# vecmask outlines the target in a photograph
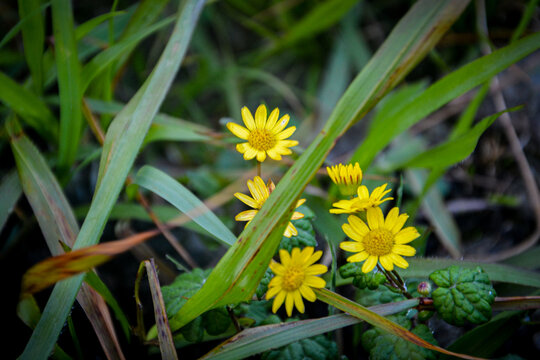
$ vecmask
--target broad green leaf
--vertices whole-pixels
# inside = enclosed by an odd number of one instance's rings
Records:
[[[176,314],[179,310],[187,301],[193,295],[201,288],[211,271],[211,269],[202,270],[202,269],[197,268],[192,271],[184,273],[177,276],[175,280],[170,284],[162,287],[162,292],[168,316]]]
[[[359,163],[363,169],[368,167],[377,153],[385,147],[393,138],[448,102],[490,79],[494,75],[526,56],[540,47],[540,33],[536,33],[470,63],[446,76],[432,85],[420,95],[410,100],[409,104],[400,112],[393,117],[389,117],[375,124],[362,144],[355,152],[350,161]]]
[[[439,287],[432,293],[433,303],[435,308],[440,316],[447,322],[454,325],[462,326],[468,323],[478,324],[486,322],[491,318],[491,306],[495,298],[496,294],[486,273],[479,266],[475,269],[464,269],[457,266],[451,266],[451,267],[433,272],[429,278]]]
[[[2,177],[0,181],[0,197],[2,200],[0,203],[0,232],[1,232],[9,216],[13,210],[17,202],[22,194],[22,190],[18,175],[15,170],[11,170]]]
[[[339,268],[339,272],[342,278],[346,278],[353,277],[352,284],[358,288],[363,289],[367,288],[371,290],[377,289],[378,287],[386,282],[386,277],[382,273],[373,271],[368,273],[364,273],[361,269],[361,263],[347,263]]]
[[[56,67],[58,75],[58,83],[60,98],[60,120],[59,143],[58,166],[63,173],[74,163],[79,143],[82,126],[81,98],[80,94],[81,84],[80,64],[78,59],[71,0],[52,0],[52,15],[53,31],[55,39],[55,53]]]
[[[73,250],[96,244],[98,242],[111,210],[123,186],[126,176],[131,168],[152,119],[156,114],[181,63],[204,1],[188,1],[182,5],[175,28],[167,45],[155,69],[138,92],[117,116],[109,128],[101,160],[98,182],[90,209],[74,245]],[[70,310],[79,287],[83,279],[83,275],[78,275],[56,285],[44,310],[42,316],[20,359],[45,359],[52,349]]]
[[[470,130],[457,137],[429,150],[425,151],[401,166],[400,167],[412,168],[419,167],[427,168],[442,167],[447,167],[463,160],[473,152],[477,144],[480,137],[489,126],[503,113],[520,109],[522,107],[517,107],[499,112],[485,118],[477,124]]]
[[[226,341],[201,358],[202,359],[227,360],[234,360],[243,358],[278,347],[293,343],[302,339],[307,338],[359,323],[362,321],[348,314],[340,314],[321,318],[283,323],[278,325],[272,325],[260,326],[245,330]],[[405,301],[371,307],[370,310],[380,315],[384,316],[404,311],[410,309],[418,304],[418,298]]]
[[[176,330],[211,308],[250,299],[255,290],[279,244],[285,227],[291,217],[294,206],[306,185],[318,170],[337,139],[355,122],[368,112],[384,94],[391,90],[434,45],[462,11],[468,1],[443,1],[435,2],[423,0],[417,2],[396,26],[388,38],[364,69],[354,80],[340,100],[325,126],[291,168],[286,173],[256,216],[243,231],[238,240],[221,259],[212,272],[202,289],[187,302],[170,322],[172,329]]]
[[[25,20],[22,24],[22,34],[24,47],[25,57],[32,76],[32,81],[36,93],[41,95],[43,84],[43,64],[42,60],[45,35],[45,26],[43,16],[41,10],[41,0],[19,0],[18,3],[19,14],[20,18]]]
[[[55,142],[58,137],[58,123],[44,102],[37,96],[33,93],[17,83],[0,71],[0,100],[6,107],[10,108],[24,120],[27,124],[35,129],[41,135],[50,140]]]
[[[227,245],[233,245],[237,239],[232,233],[210,209],[186,188],[168,175],[159,170],[147,165],[140,169],[135,178],[134,182],[139,185],[152,191],[168,201],[207,231]]]
[[[444,354],[451,355],[466,359],[477,359],[477,358],[462,354],[454,353],[439,347],[428,342],[417,335],[409,331],[402,326],[387,319],[374,312],[335,293],[323,288],[324,289],[314,289],[318,299],[324,302],[367,322],[381,330],[429,350],[433,350]]]
[[[12,148],[17,166],[22,187],[27,198],[30,203],[45,238],[48,247],[53,255],[58,255],[64,252],[60,242],[71,246],[76,238],[79,228],[69,204],[52,172],[48,167],[43,157],[39,151],[21,131],[16,122],[10,121],[7,126]],[[122,354],[111,319],[104,302],[89,286],[83,285],[77,298],[93,326],[106,354],[113,358],[122,358]]]

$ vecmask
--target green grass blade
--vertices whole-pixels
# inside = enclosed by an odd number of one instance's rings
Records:
[[[11,170],[5,174],[2,178],[0,182],[0,197],[2,200],[0,203],[0,232],[1,232],[8,218],[22,194],[22,190],[17,171]]]
[[[226,245],[231,246],[236,242],[236,237],[207,206],[185,187],[167,174],[157,169],[147,165],[140,169],[134,181],[137,184],[157,194],[168,201],[178,209],[190,217],[195,222],[207,231],[220,240]]]
[[[232,360],[241,359],[266,351],[290,344],[297,341],[362,322],[360,319],[347,314],[339,314],[318,319],[314,319],[290,322],[279,324],[261,326],[245,330],[224,342],[199,359],[226,360]],[[367,309],[379,315],[384,316],[395,314],[409,309],[419,304],[419,299],[411,299],[404,301],[374,306]]]
[[[8,124],[8,129],[11,139],[11,144],[22,185],[26,196],[29,201],[43,233],[49,249],[54,256],[65,253],[60,241],[71,247],[78,233],[78,225],[72,210],[57,181],[39,151],[17,127],[17,123],[13,121]],[[112,358],[119,359],[124,358],[112,325],[112,321],[103,300],[88,286],[84,284],[77,298],[93,326],[106,354]]]
[[[113,63],[119,59],[128,52],[135,46],[147,37],[157,31],[172,23],[175,19],[175,17],[171,16],[153,25],[143,29],[129,37],[119,42],[98,54],[87,64],[84,67],[81,74],[82,83],[80,89],[82,96],[94,78],[101,74],[105,70]]]
[[[41,94],[43,86],[43,64],[42,60],[44,48],[45,30],[44,20],[41,10],[41,0],[18,0],[19,10],[19,15],[21,19],[29,18],[22,23],[22,34],[24,47],[25,57],[32,76],[32,81],[36,93]]]
[[[58,123],[44,102],[36,95],[17,83],[0,71],[0,100],[6,107],[10,108],[25,121],[28,125],[32,127],[41,135],[52,142],[56,142],[58,138]]]
[[[205,1],[188,1],[182,4],[177,22],[170,39],[155,69],[138,92],[117,116],[108,130],[101,160],[99,180],[90,209],[73,248],[76,249],[92,245],[97,243],[113,206],[123,186],[126,177],[133,163],[152,120],[159,108],[184,56],[192,33]],[[56,285],[44,310],[42,317],[25,348],[22,359],[45,359],[53,347],[70,310],[84,275],[78,275]]]
[[[498,50],[489,55],[476,60],[449,74],[431,86],[419,96],[413,99],[403,110],[393,117],[384,119],[371,128],[370,132],[362,144],[355,152],[351,159],[352,162],[359,161],[361,168],[368,168],[376,154],[386,146],[393,138],[448,102],[490,79],[494,75],[536,50],[540,47],[540,33],[535,33],[513,44]]]
[[[114,11],[95,17],[80,25],[75,29],[75,37],[77,41],[81,40],[98,26],[104,22],[114,17],[126,14],[126,11]]]
[[[340,100],[325,126],[305,151],[283,177],[259,212],[242,233],[238,240],[220,260],[201,289],[190,299],[170,321],[172,330],[176,330],[211,308],[222,305],[250,299],[281,240],[284,228],[290,218],[292,211],[304,188],[318,170],[337,139],[355,122],[368,112],[382,96],[392,89],[438,40],[462,11],[468,1],[434,1],[422,0],[417,2],[396,26],[388,38],[371,60],[354,80]]]
[[[76,155],[82,128],[82,120],[80,86],[80,64],[78,60],[72,9],[70,0],[52,0],[52,7],[53,29],[55,40],[55,47],[56,67],[58,75],[58,80],[60,99],[60,134],[59,143],[58,166],[61,172],[65,172],[72,165],[75,160]]]

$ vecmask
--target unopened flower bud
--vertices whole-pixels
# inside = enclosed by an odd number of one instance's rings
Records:
[[[425,281],[418,283],[417,289],[418,293],[423,296],[429,296],[430,292],[431,294],[432,287],[430,283],[426,281]]]

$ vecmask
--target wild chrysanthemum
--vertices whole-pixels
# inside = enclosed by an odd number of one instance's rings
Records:
[[[340,164],[330,167],[326,168],[329,176],[336,185],[338,185],[340,190],[343,195],[353,195],[356,191],[357,187],[361,185],[362,179],[362,171],[358,163],[353,164],[355,165],[350,164],[346,165]]]
[[[290,119],[289,115],[283,115],[278,122],[279,112],[279,108],[274,108],[267,120],[267,110],[265,105],[260,105],[256,110],[254,119],[250,111],[246,106],[241,109],[243,121],[246,127],[241,126],[233,122],[227,123],[227,127],[233,134],[248,142],[237,144],[236,150],[243,154],[245,160],[249,160],[256,157],[259,162],[263,162],[267,155],[274,160],[281,160],[281,155],[289,155],[293,152],[288,148],[298,144],[297,140],[285,140],[293,134],[296,129],[294,126],[285,129]]]
[[[270,267],[275,274],[274,278],[270,281],[266,295],[266,299],[270,299],[276,296],[273,302],[272,311],[275,313],[285,301],[285,307],[289,318],[292,314],[293,304],[301,314],[305,310],[302,297],[311,302],[316,301],[316,296],[311,288],[322,288],[327,284],[324,280],[316,276],[327,272],[327,266],[314,263],[320,259],[322,255],[322,251],[314,252],[314,247],[305,247],[301,252],[299,248],[294,248],[291,254],[287,251],[282,249],[279,252],[281,264],[272,260]]]
[[[240,221],[248,221],[246,227],[262,207],[275,187],[274,183],[270,179],[267,186],[261,177],[257,176],[252,180],[248,180],[247,185],[252,197],[241,193],[235,193],[234,196],[247,205],[253,208],[253,210],[246,210],[236,215],[235,220]],[[293,224],[289,222],[285,231],[284,236],[289,238],[298,234],[297,230]],[[299,219],[304,217],[304,214],[295,211],[292,216],[291,220]],[[306,199],[301,199],[297,201],[296,208],[304,203]]]
[[[328,210],[332,213],[338,214],[345,213],[354,213],[368,210],[366,209],[377,207],[386,201],[393,200],[393,197],[382,198],[391,191],[391,189],[385,190],[387,184],[377,187],[370,195],[366,185],[359,186],[357,191],[358,197],[348,200],[341,200],[332,204],[335,208]]]
[[[344,224],[342,228],[346,235],[355,241],[345,241],[340,244],[340,248],[346,251],[358,253],[347,258],[347,262],[361,262],[365,260],[361,270],[365,273],[371,272],[378,262],[387,270],[392,271],[395,265],[401,268],[407,268],[409,263],[400,255],[407,256],[411,256],[415,255],[416,250],[412,247],[406,244],[420,236],[415,227],[408,227],[402,229],[409,215],[403,214],[399,215],[399,209],[396,207],[392,208],[385,219],[381,209],[377,208],[367,208],[367,225],[359,218],[353,215],[349,216],[348,223]]]

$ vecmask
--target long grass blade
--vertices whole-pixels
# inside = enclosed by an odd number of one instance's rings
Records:
[[[44,19],[41,10],[41,0],[18,0],[19,10],[20,19],[28,18],[22,24],[22,34],[24,47],[25,57],[32,76],[32,82],[36,93],[41,95],[43,84],[43,64],[42,60],[44,47],[45,31]]]
[[[13,210],[17,202],[22,194],[22,190],[17,172],[13,170],[6,173],[2,178],[0,182],[0,197],[3,201],[0,201],[0,232],[1,232],[9,216]]]
[[[73,248],[74,250],[93,245],[97,243],[107,220],[109,214],[122,188],[147,131],[151,121],[157,112],[180,65],[203,5],[205,1],[186,1],[180,9],[177,23],[169,41],[154,71],[141,88],[111,124],[107,134],[100,165],[99,180],[89,212],[83,224]],[[43,314],[22,355],[21,359],[44,359],[52,349],[71,307],[84,275],[78,275],[56,285],[44,310]]]

